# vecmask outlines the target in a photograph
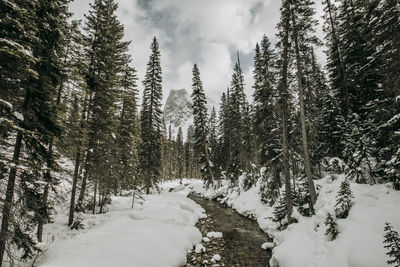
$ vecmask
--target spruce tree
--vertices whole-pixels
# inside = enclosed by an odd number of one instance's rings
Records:
[[[272,50],[270,42],[267,36],[264,36],[261,43],[261,49],[258,44],[256,45],[254,61],[254,117],[254,129],[257,147],[258,147],[258,162],[260,166],[265,167],[263,174],[263,178],[260,192],[262,200],[266,203],[273,204],[279,195],[279,189],[281,185],[280,174],[282,170],[281,165],[281,148],[279,132],[279,113],[277,105],[278,95],[276,84],[277,78],[277,60],[275,52]]]
[[[374,117],[374,124],[378,130],[374,132],[372,136],[376,137],[376,143],[375,145],[378,149],[376,157],[378,162],[376,171],[384,181],[391,181],[395,189],[400,190],[400,151],[397,146],[400,141],[400,135],[396,134],[396,129],[400,128],[400,105],[398,89],[400,85],[400,79],[397,73],[399,68],[400,56],[400,18],[399,1],[394,0],[379,1],[376,14],[373,19],[372,38],[370,42],[374,47],[375,51],[369,59],[370,63],[376,66],[375,61],[379,60],[379,65],[376,71],[382,76],[382,83],[378,84],[378,88],[381,92],[371,108],[370,117]]]
[[[113,0],[97,0],[91,5],[91,9],[86,17],[86,24],[85,28],[87,36],[88,47],[86,51],[86,57],[88,58],[89,66],[86,75],[86,79],[87,85],[91,92],[90,113],[89,124],[87,157],[86,162],[86,174],[90,180],[94,181],[95,193],[93,199],[93,212],[95,212],[96,202],[96,196],[99,192],[100,200],[100,212],[102,212],[104,207],[105,202],[109,197],[109,193],[116,188],[118,174],[116,166],[117,162],[116,149],[118,148],[116,134],[118,125],[118,119],[117,114],[118,109],[117,105],[120,100],[121,93],[120,86],[120,78],[127,63],[124,56],[128,50],[129,42],[122,41],[124,34],[124,26],[118,21],[116,13],[118,6]]]
[[[309,153],[309,140],[307,132],[307,129],[304,98],[305,98],[305,89],[303,71],[305,60],[302,56],[302,52],[319,41],[312,35],[315,30],[316,21],[312,18],[315,12],[312,6],[313,2],[309,0],[300,0],[292,3],[289,7],[289,12],[291,13],[292,35],[296,60],[296,74],[299,97],[300,115],[301,133],[302,137],[303,153],[304,166],[311,200],[311,208],[312,210],[316,200],[316,195],[315,188],[311,171],[311,165]]]
[[[1,56],[13,63],[18,58],[22,75],[27,73],[26,77],[16,80],[14,75],[5,80],[11,85],[10,89],[17,84],[23,91],[23,100],[20,106],[19,126],[15,142],[12,161],[14,166],[10,168],[2,214],[2,222],[0,234],[0,265],[3,261],[6,242],[13,236],[18,237],[11,240],[10,245],[24,248],[25,252],[24,259],[32,257],[35,250],[35,243],[26,231],[23,216],[33,217],[29,220],[35,224],[39,223],[37,239],[41,242],[40,224],[49,219],[46,191],[43,195],[43,186],[37,186],[33,190],[23,190],[21,198],[25,200],[26,205],[21,207],[14,207],[19,210],[11,213],[16,179],[20,165],[19,161],[23,148],[27,157],[28,171],[24,173],[24,177],[29,177],[29,182],[39,184],[45,174],[45,188],[55,181],[48,177],[48,171],[43,172],[43,166],[47,165],[49,171],[53,166],[53,157],[50,149],[45,148],[51,144],[52,136],[61,133],[57,125],[53,102],[57,94],[56,90],[62,77],[61,55],[64,43],[63,32],[65,32],[69,14],[67,9],[69,1],[54,1],[50,3],[45,1],[22,2],[16,1],[9,1],[5,3],[1,2],[2,12],[6,12],[7,19],[1,22],[2,41],[9,41],[1,52]],[[1,70],[6,78],[7,72],[12,64]],[[20,220],[12,219],[13,214],[19,214]],[[30,201],[35,202],[37,205],[27,205]],[[20,36],[16,35],[18,31],[24,34]],[[16,90],[17,96],[22,91]],[[16,23],[12,27],[10,23]]]
[[[220,137],[218,141],[219,142],[218,157],[218,164],[222,170],[226,170],[229,162],[230,162],[230,154],[229,150],[230,146],[230,135],[228,121],[228,106],[229,87],[227,93],[223,92],[221,98],[220,108],[219,113],[219,119],[218,123],[219,133]]]
[[[156,186],[160,175],[162,166],[161,161],[161,123],[162,113],[161,109],[162,99],[162,73],[160,59],[159,43],[154,36],[151,46],[151,53],[148,64],[143,85],[144,86],[142,107],[140,119],[141,119],[141,136],[142,142],[140,146],[139,158],[140,158],[141,173],[145,180],[146,193],[149,194],[152,187]]]
[[[39,0],[37,12],[38,16],[38,36],[41,40],[45,40],[36,47],[36,51],[40,56],[41,59],[38,67],[39,79],[39,86],[51,93],[49,93],[44,101],[51,103],[50,108],[45,116],[53,120],[58,124],[57,120],[61,101],[61,97],[64,87],[66,67],[65,62],[68,55],[67,47],[71,41],[66,38],[69,31],[68,19],[71,15],[68,10],[69,0],[60,0],[51,2]],[[49,213],[51,206],[49,199],[50,190],[58,183],[57,179],[51,174],[54,164],[54,151],[53,153],[54,136],[50,135],[46,132],[43,141],[47,146],[47,150],[45,158],[46,171],[43,175],[43,180],[45,183],[40,212],[38,223],[37,237],[39,242],[42,242],[43,225],[50,220]],[[51,25],[51,32],[47,29]]]
[[[240,64],[239,55],[235,65],[230,88],[229,89],[229,97],[226,104],[226,110],[225,125],[227,133],[226,137],[229,143],[228,147],[229,155],[227,165],[227,173],[233,183],[237,183],[239,177],[246,168],[246,161],[243,140],[245,132],[244,126],[245,114],[246,114],[248,105],[244,91],[244,78]]]
[[[181,179],[181,182],[184,174],[184,158],[185,154],[184,153],[183,134],[181,127],[179,127],[176,140],[176,144],[177,162],[177,178]]]
[[[140,140],[139,139],[140,134],[139,129],[137,102],[137,97],[138,91],[136,81],[137,79],[136,74],[136,70],[128,65],[131,61],[130,57],[126,54],[126,59],[127,63],[120,79],[120,81],[122,88],[122,106],[119,123],[117,140],[118,146],[118,156],[120,164],[120,170],[119,174],[120,176],[119,187],[126,190],[134,187],[138,174],[138,151],[137,151]]]
[[[194,154],[194,135],[194,130],[193,125],[190,125],[187,130],[186,140],[185,145],[185,167],[186,177],[190,177],[191,178],[195,177],[196,163],[195,165]]]
[[[192,89],[193,110],[194,126],[194,144],[195,152],[200,160],[198,160],[201,170],[202,177],[208,187],[214,183],[214,179],[212,171],[213,164],[210,159],[210,150],[208,136],[209,133],[208,124],[207,103],[202,84],[200,77],[200,72],[196,63],[193,68]]]
[[[330,213],[328,213],[325,222],[326,230],[325,235],[328,236],[328,237],[330,241],[335,240],[338,234],[338,227],[335,218],[334,219]]]
[[[289,117],[290,115],[288,102],[290,98],[289,91],[289,83],[288,79],[289,73],[289,53],[291,48],[289,40],[290,34],[290,0],[282,1],[282,5],[280,10],[281,16],[278,25],[279,34],[278,35],[279,39],[278,46],[280,50],[280,60],[279,64],[280,72],[280,78],[278,86],[279,94],[278,102],[282,123],[282,135],[281,133],[282,141],[283,163],[283,170],[285,190],[287,192],[291,192],[290,173],[289,150],[288,130],[289,124]],[[286,194],[285,197],[287,215],[287,220],[289,224],[292,222],[292,215],[293,203],[291,194]]]
[[[215,107],[213,107],[210,114],[209,121],[209,131],[210,153],[210,157],[211,163],[212,161],[214,165],[212,168],[213,173],[215,180],[219,180],[221,176],[220,152],[220,146],[218,128],[218,120],[216,112]]]
[[[383,246],[389,251],[385,254],[391,258],[386,263],[391,264],[397,267],[399,267],[400,265],[400,238],[398,232],[396,232],[390,224],[386,222],[384,230],[385,230],[385,234],[384,239],[385,237],[384,243],[387,245]]]
[[[342,112],[345,117],[350,111],[350,98],[348,90],[346,86],[347,82],[347,76],[343,56],[343,40],[339,40],[338,25],[338,10],[336,6],[329,0],[323,0],[324,8],[324,18],[325,22],[323,29],[326,34],[325,38],[327,42],[328,49],[327,54],[327,67],[328,73],[330,80],[331,87],[334,93],[333,96],[339,101],[342,108]]]
[[[335,209],[335,213],[337,218],[347,218],[349,212],[352,205],[352,199],[353,197],[352,192],[350,187],[350,183],[346,180],[344,180],[341,184],[336,199]]]

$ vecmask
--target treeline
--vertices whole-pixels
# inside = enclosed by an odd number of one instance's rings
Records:
[[[32,258],[39,249],[37,242],[42,242],[43,224],[50,222],[58,184],[62,182],[58,174],[62,169],[57,160],[61,155],[72,159],[74,166],[68,226],[77,227],[75,212],[104,212],[111,195],[124,189],[143,188],[150,194],[161,179],[202,176],[209,187],[224,178],[237,185],[241,176],[244,187],[248,188],[261,178],[262,200],[271,205],[279,200],[281,212],[290,224],[293,205],[298,205],[304,214],[311,214],[317,196],[313,180],[321,176],[321,163],[327,157],[341,157],[350,167],[349,177],[361,183],[392,182],[395,189],[400,189],[399,109],[400,67],[400,12],[398,0],[341,0],[336,3],[325,0],[325,43],[328,48],[327,76],[316,60],[315,49],[322,43],[314,34],[317,22],[312,0],[282,0],[281,17],[278,26],[278,43],[274,46],[266,36],[256,45],[254,61],[254,103],[249,103],[244,92],[245,83],[239,59],[235,65],[231,83],[222,95],[218,117],[214,108],[209,114],[198,65],[193,66],[192,91],[194,122],[186,134],[186,142],[182,130],[175,139],[162,121],[162,73],[158,40],[154,37],[143,83],[144,89],[140,112],[138,108],[138,79],[128,51],[129,42],[124,41],[124,28],[116,16],[117,5],[111,0],[95,0],[82,26],[80,21],[70,21],[69,0],[43,1],[6,0],[0,2],[0,146],[0,190],[3,207],[0,237],[0,264],[6,252],[9,261]],[[280,187],[284,187],[284,196],[280,196]],[[30,234],[36,230],[36,239]]]

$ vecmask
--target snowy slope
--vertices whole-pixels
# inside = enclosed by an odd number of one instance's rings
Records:
[[[351,187],[354,195],[354,204],[347,219],[338,219],[339,237],[333,241],[327,241],[324,234],[326,229],[324,223],[327,212],[334,213],[335,198],[343,176],[332,182],[328,177],[319,182],[322,187],[316,206],[316,215],[310,218],[301,217],[299,223],[291,225],[288,229],[275,235],[276,241],[281,244],[275,248],[272,261],[286,267],[308,266],[313,267],[334,267],[338,266],[345,267],[357,266],[370,267],[378,267],[389,266],[386,262],[388,258],[385,254],[387,252],[383,246],[384,226],[385,222],[390,222],[396,230],[400,231],[400,192],[392,190],[389,185],[365,185],[352,183]]]
[[[59,267],[66,266],[83,267],[120,266],[138,266],[155,267],[180,266],[186,263],[186,252],[202,239],[202,235],[194,225],[204,212],[202,208],[183,194],[177,193],[162,193],[164,194],[147,196],[143,204],[130,209],[131,197],[113,197],[111,210],[103,220],[95,226],[85,232],[65,240],[61,240],[49,248],[40,261],[39,266],[48,267],[55,266]]]

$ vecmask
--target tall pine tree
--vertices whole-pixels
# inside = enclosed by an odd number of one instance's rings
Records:
[[[160,58],[159,44],[155,36],[151,45],[151,53],[147,67],[145,78],[143,82],[144,88],[141,115],[141,137],[142,141],[139,154],[140,158],[141,174],[145,180],[146,192],[148,195],[152,187],[156,186],[161,172],[161,125],[162,113],[161,109],[162,101],[162,72]]]
[[[195,64],[193,68],[192,89],[193,108],[194,128],[194,144],[195,152],[199,158],[199,162],[202,176],[205,181],[207,186],[214,184],[214,179],[212,171],[213,164],[210,159],[210,150],[208,136],[209,132],[208,125],[208,121],[206,96],[205,96],[202,83],[200,77],[200,73],[197,65]]]

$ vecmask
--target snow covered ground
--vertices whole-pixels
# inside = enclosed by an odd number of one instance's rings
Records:
[[[191,190],[209,198],[216,198],[243,215],[254,218],[262,229],[274,239],[275,246],[273,250],[273,256],[270,262],[271,266],[292,267],[370,267],[378,267],[391,266],[386,263],[388,257],[383,246],[384,226],[385,222],[389,222],[393,225],[395,230],[400,231],[400,192],[392,189],[390,185],[367,185],[351,183],[351,187],[354,197],[354,202],[348,217],[337,221],[339,234],[336,240],[330,242],[325,235],[326,228],[324,223],[328,212],[334,215],[334,207],[338,190],[344,175],[339,175],[333,181],[329,175],[315,182],[321,187],[316,205],[316,215],[309,217],[303,217],[298,212],[294,212],[299,222],[291,225],[284,231],[276,231],[277,226],[271,219],[273,215],[273,208],[262,204],[258,195],[259,189],[259,184],[246,191],[239,187],[230,188],[228,182],[223,182],[221,187],[217,189],[207,189],[203,188],[201,181],[191,180],[183,181],[190,184],[184,190]]]
[[[91,216],[97,221],[91,223],[91,227],[83,231],[73,231],[74,235],[69,234],[57,239],[40,259],[39,266],[46,267],[78,266],[87,267],[116,266],[120,267],[129,266],[163,267],[170,266],[180,266],[186,263],[186,252],[192,249],[194,245],[201,241],[202,236],[198,229],[194,226],[200,217],[205,216],[203,208],[187,198],[184,192],[174,193],[165,192],[158,195],[148,195],[142,205],[137,205],[131,210],[131,197],[114,197],[108,214]],[[58,227],[59,231],[66,228],[65,221],[63,226],[58,221],[50,227]]]
[[[292,267],[331,267],[335,266],[348,267],[360,266],[365,267],[388,267],[386,251],[383,246],[384,225],[386,221],[391,223],[396,231],[400,231],[400,192],[392,190],[389,185],[365,185],[350,183],[355,199],[347,219],[337,219],[339,234],[335,241],[328,241],[325,235],[325,220],[327,213],[334,214],[337,192],[344,175],[339,175],[333,181],[329,175],[315,182],[320,187],[318,200],[315,207],[316,215],[306,218],[295,212],[298,222],[291,225],[284,231],[276,231],[277,225],[272,220],[273,208],[261,203],[259,196],[259,184],[246,191],[240,187],[230,187],[228,182],[224,181],[221,186],[215,189],[205,189],[201,180],[183,179],[183,185],[176,181],[162,183],[162,193],[148,196],[142,204],[136,203],[135,208],[131,209],[131,197],[114,197],[109,212],[101,215],[85,215],[86,229],[78,231],[68,229],[66,225],[66,210],[57,216],[55,223],[46,225],[45,234],[48,243],[52,243],[37,263],[42,267],[63,266],[136,266],[157,267],[180,266],[186,263],[186,252],[201,242],[203,236],[195,226],[198,219],[204,216],[204,209],[185,196],[191,192],[196,192],[208,198],[216,198],[241,214],[255,219],[261,228],[274,239],[274,244],[265,244],[266,249],[273,249],[273,255],[270,262],[271,266]]]

